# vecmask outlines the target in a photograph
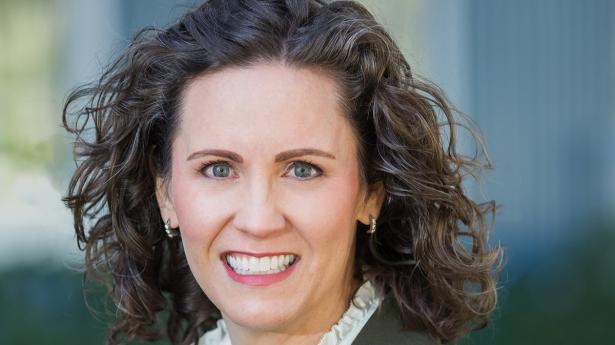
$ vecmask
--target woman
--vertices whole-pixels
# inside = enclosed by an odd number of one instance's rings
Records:
[[[164,30],[143,30],[119,59],[108,68],[97,83],[72,91],[63,110],[64,127],[76,136],[76,155],[79,161],[65,200],[74,213],[76,234],[85,251],[86,275],[106,281],[118,315],[109,335],[110,345],[124,339],[152,340],[167,336],[173,344],[422,344],[452,341],[485,323],[497,300],[493,273],[500,251],[488,248],[486,214],[494,210],[494,202],[479,205],[468,198],[461,189],[462,175],[482,166],[479,160],[463,157],[455,152],[455,119],[439,89],[414,77],[396,44],[365,8],[355,2],[212,0],[201,5]],[[439,122],[443,120],[450,137],[445,144]]]

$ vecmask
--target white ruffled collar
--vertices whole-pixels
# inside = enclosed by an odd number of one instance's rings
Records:
[[[357,291],[354,297],[354,304],[351,302],[349,307],[338,322],[326,333],[322,337],[317,345],[350,345],[354,340],[381,302],[382,298],[376,295],[375,287],[368,279],[361,286]],[[217,327],[205,333],[198,341],[198,345],[232,345],[223,319],[217,320]]]

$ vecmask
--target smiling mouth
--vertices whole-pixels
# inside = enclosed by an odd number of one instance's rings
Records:
[[[284,271],[297,262],[299,258],[298,256],[292,254],[257,257],[243,254],[234,253],[225,255],[223,259],[234,272],[240,275],[262,275],[279,273]]]

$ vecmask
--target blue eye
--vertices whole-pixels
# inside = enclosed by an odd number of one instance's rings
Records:
[[[227,161],[215,161],[213,162],[204,163],[199,170],[205,177],[216,179],[224,179],[232,177],[232,167]],[[296,161],[290,164],[287,170],[299,180],[307,180],[322,175],[322,170],[314,164],[304,161]]]
[[[308,179],[312,177],[317,177],[322,173],[321,169],[310,163],[301,161],[297,161],[292,163],[291,167],[294,174],[297,178],[302,179]]]
[[[202,168],[202,173],[208,177],[219,178],[225,178],[231,176],[231,166],[225,162],[219,161],[205,164]]]

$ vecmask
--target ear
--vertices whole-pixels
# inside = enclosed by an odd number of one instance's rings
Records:
[[[169,194],[168,190],[167,185],[162,177],[156,177],[156,197],[161,216],[164,222],[169,220],[171,228],[175,228],[179,226],[175,209],[173,201]]]
[[[377,181],[369,187],[366,195],[358,213],[357,219],[362,223],[366,225],[370,225],[370,216],[376,218],[379,216],[384,199],[386,193],[382,181]]]

